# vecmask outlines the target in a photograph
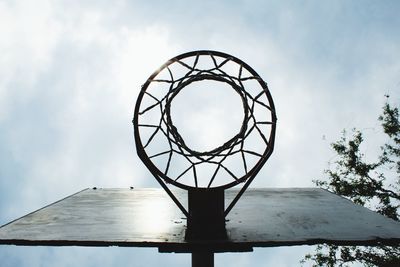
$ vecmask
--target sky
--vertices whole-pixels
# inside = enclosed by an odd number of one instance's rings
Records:
[[[398,1],[249,1],[182,1],[178,0],[164,1],[46,1],[0,0],[0,141],[0,226],[5,223],[87,187],[159,187],[136,154],[131,121],[135,102],[141,86],[151,74],[167,60],[184,52],[203,49],[215,50],[234,55],[249,64],[267,82],[275,103],[278,120],[275,151],[253,183],[252,187],[311,187],[313,179],[323,179],[323,170],[329,167],[329,162],[335,159],[329,145],[339,138],[343,129],[357,128],[363,130],[369,141],[363,148],[366,155],[376,156],[382,136],[377,120],[388,93],[392,103],[400,103],[400,21]],[[159,254],[156,249],[0,246],[1,266],[159,266],[189,266],[191,257],[186,254]],[[305,253],[313,251],[313,247],[300,247],[257,249],[252,253],[228,253],[216,255],[216,266],[231,264],[235,266],[296,266]]]

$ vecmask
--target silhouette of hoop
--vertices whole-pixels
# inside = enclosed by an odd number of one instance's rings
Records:
[[[136,103],[133,121],[136,146],[137,152],[140,158],[156,178],[184,189],[201,188],[216,188],[225,189],[246,181],[250,183],[269,157],[273,151],[277,118],[272,97],[266,84],[252,68],[238,58],[220,52],[204,51],[194,51],[180,55],[168,61],[150,76],[142,87]],[[228,84],[239,95],[243,105],[244,118],[238,133],[219,146],[208,151],[197,151],[189,146],[174,125],[171,116],[171,102],[180,93],[182,89],[195,82],[201,82],[207,80]],[[233,156],[241,161],[241,170],[229,168],[227,164]],[[201,168],[213,169],[207,177],[199,177],[198,173]],[[172,175],[171,169],[177,169],[181,170]],[[188,176],[193,178],[183,180],[182,177]],[[253,145],[258,138],[257,146]],[[155,147],[161,151],[154,151]],[[257,149],[250,148],[251,145]],[[251,156],[253,160],[249,160]]]

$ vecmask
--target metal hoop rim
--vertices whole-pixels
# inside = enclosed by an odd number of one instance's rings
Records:
[[[169,60],[165,63],[150,76],[142,87],[138,96],[135,107],[133,120],[132,120],[134,128],[134,135],[137,153],[140,158],[153,175],[158,176],[157,179],[162,178],[165,182],[187,190],[195,188],[202,188],[200,187],[195,187],[180,183],[172,179],[166,175],[155,166],[148,156],[144,148],[140,138],[138,122],[139,109],[146,90],[155,77],[163,70],[175,62],[188,57],[205,55],[216,56],[228,59],[242,66],[255,77],[257,77],[257,81],[260,85],[268,100],[270,106],[271,118],[272,123],[269,138],[269,142],[263,153],[263,157],[244,175],[240,178],[230,183],[220,186],[212,187],[212,189],[226,189],[243,182],[247,180],[245,187],[252,181],[254,177],[265,163],[272,153],[274,148],[277,116],[276,115],[274,103],[267,85],[260,77],[255,70],[246,63],[239,59],[226,53],[210,50],[200,50],[196,51],[193,51],[181,54]]]

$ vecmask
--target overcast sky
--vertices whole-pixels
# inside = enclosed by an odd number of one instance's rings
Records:
[[[275,151],[254,182],[253,187],[313,187],[312,179],[321,178],[333,155],[328,144],[338,139],[343,128],[359,127],[373,140],[363,149],[370,155],[377,151],[381,135],[377,120],[387,93],[393,103],[400,103],[400,3],[396,1],[183,1],[176,0],[166,1],[18,1],[0,0],[0,225],[87,187],[159,187],[135,154],[131,121],[135,102],[141,86],[152,72],[170,58],[187,51],[203,49],[217,50],[234,55],[251,65],[268,84],[276,106],[278,121]],[[99,248],[60,248],[0,246],[1,266],[160,266],[190,266],[190,255],[159,254],[156,249]],[[216,265],[249,266],[296,266],[304,253],[311,251],[312,247],[258,249],[252,253],[216,255]]]

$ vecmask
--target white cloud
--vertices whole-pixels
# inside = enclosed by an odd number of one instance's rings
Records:
[[[25,186],[20,192],[21,199],[29,199],[30,207],[36,207],[55,200],[55,198],[89,186],[105,186],[154,185],[154,181],[141,165],[135,155],[131,122],[135,100],[141,86],[154,69],[160,65],[160,58],[165,60],[175,54],[178,46],[170,40],[168,31],[164,26],[152,25],[139,29],[133,29],[123,25],[104,26],[108,10],[77,10],[80,15],[71,21],[64,17],[55,16],[60,12],[59,6],[44,2],[31,7],[28,3],[19,3],[15,6],[2,5],[1,13],[5,14],[2,25],[13,25],[7,36],[2,37],[1,47],[8,51],[7,60],[1,64],[2,90],[2,117],[3,144],[11,154],[11,165],[7,168],[16,168],[17,162],[23,165],[25,170],[22,178]],[[19,22],[13,26],[14,20]]]
[[[21,1],[13,3],[0,2],[0,50],[3,51],[0,61],[0,123],[9,111],[9,107],[12,103],[15,96],[12,92],[16,90],[16,87],[20,87],[18,94],[19,99],[24,99],[35,93],[32,85],[37,81],[39,74],[46,70],[51,62],[51,58],[53,50],[57,42],[60,31],[58,23],[53,18],[52,6],[47,2],[37,4],[31,1]]]

